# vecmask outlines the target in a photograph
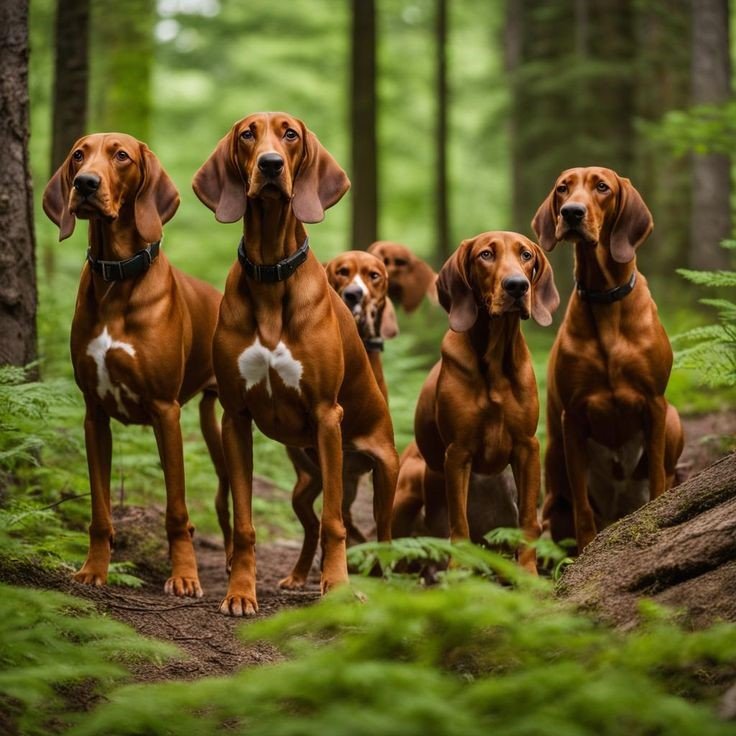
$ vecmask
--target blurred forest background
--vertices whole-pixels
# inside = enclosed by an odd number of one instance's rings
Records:
[[[234,256],[241,225],[220,225],[191,192],[191,177],[236,119],[257,110],[285,110],[303,119],[350,174],[353,189],[309,234],[318,257],[325,261],[345,249],[364,248],[377,238],[401,241],[438,268],[462,239],[490,229],[514,229],[531,235],[530,220],[562,168],[599,163],[631,178],[653,211],[656,229],[638,256],[670,335],[707,321],[696,302],[700,293],[674,272],[677,267],[727,268],[730,253],[718,244],[732,235],[731,151],[736,137],[736,107],[731,96],[732,21],[727,0],[559,0],[555,2],[462,0],[297,0],[279,5],[268,0],[32,0],[30,7],[30,162],[34,185],[38,293],[38,369],[62,403],[52,444],[61,445],[63,488],[81,494],[87,487],[81,428],[82,404],[71,376],[68,336],[77,282],[86,247],[85,226],[63,243],[39,206],[43,186],[78,136],[91,131],[120,130],[144,139],[156,153],[180,190],[182,207],[166,229],[164,246],[174,264],[221,287]],[[384,357],[399,450],[412,436],[414,402],[447,325],[445,313],[427,303],[416,315],[400,315],[401,336],[386,346]],[[160,470],[149,429],[116,427],[113,478],[122,500],[161,502]],[[192,405],[184,413],[188,483],[195,523],[213,531],[211,472]],[[733,399],[733,392],[703,389],[692,372],[674,371],[669,398],[685,413],[716,408]],[[259,437],[255,472],[273,479],[286,493],[294,479],[281,447]],[[524,329],[532,348],[540,391],[544,393],[546,358],[555,331],[528,324]],[[558,326],[571,285],[572,250],[561,246],[551,257],[564,303],[554,323]],[[263,509],[292,523],[290,510]]]

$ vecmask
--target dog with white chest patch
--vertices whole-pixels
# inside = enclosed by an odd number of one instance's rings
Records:
[[[320,469],[324,498],[320,530],[323,551],[321,579],[322,592],[347,581],[346,532],[342,516],[343,450],[362,452],[373,464],[374,506],[378,539],[388,540],[398,465],[389,410],[372,372],[354,320],[344,302],[328,284],[324,270],[310,249],[304,224],[322,221],[325,210],[337,203],[350,187],[346,174],[303,122],[285,113],[257,113],[236,122],[193,178],[193,190],[220,222],[245,221],[237,259],[228,276],[213,345],[213,358],[223,406],[223,445],[233,493],[234,529],[231,571],[228,590],[220,611],[233,616],[252,615],[257,611],[255,549],[255,531],[252,518],[252,422],[265,434],[289,447],[302,448]]]
[[[86,411],[84,426],[92,502],[88,558],[74,577],[80,583],[100,586],[106,582],[114,533],[111,514],[110,483],[112,448],[110,418],[126,424],[152,424],[163,468],[167,495],[166,522],[172,569],[164,591],[179,596],[202,596],[191,538],[193,531],[186,509],[180,411],[181,404],[201,392],[200,424],[219,479],[216,505],[227,545],[230,533],[227,508],[229,490],[215,410],[217,387],[211,362],[211,344],[221,295],[214,287],[184,274],[171,266],[160,246],[163,225],[173,217],[179,205],[179,193],[153,153],[142,142],[122,133],[102,133],[81,137],[47,185],[42,199],[45,212],[60,229],[60,241],[72,235],[77,218],[89,220],[89,250],[82,272],[71,330],[71,354],[76,381],[84,396]]]
[[[388,402],[388,393],[382,366],[383,341],[399,335],[394,307],[387,295],[388,279],[385,266],[378,258],[364,251],[349,251],[338,256],[325,265],[328,283],[340,296],[353,315],[375,378],[382,393]],[[316,552],[319,535],[319,521],[312,506],[323,488],[319,467],[310,458],[306,450],[288,447],[288,453],[297,474],[297,480],[292,493],[292,505],[304,529],[304,539],[298,560],[290,574],[279,583],[281,588],[298,589],[304,587]],[[349,545],[365,542],[367,538],[352,520],[351,507],[356,498],[361,477],[371,471],[371,460],[361,453],[347,451],[344,456],[342,513]]]

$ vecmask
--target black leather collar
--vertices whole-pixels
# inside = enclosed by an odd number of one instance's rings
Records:
[[[371,352],[383,352],[384,348],[384,339],[377,337],[363,339],[363,341],[366,351]]]
[[[576,280],[576,289],[579,296],[584,300],[592,303],[605,304],[610,304],[623,299],[632,291],[635,285],[637,273],[635,269],[627,283],[605,291],[593,291],[582,288],[580,284]]]
[[[306,261],[309,249],[309,237],[305,238],[304,243],[291,255],[275,264],[256,264],[249,260],[246,255],[244,237],[242,237],[238,247],[238,259],[248,276],[261,283],[276,283],[288,279]]]
[[[149,245],[130,258],[119,261],[108,261],[96,259],[92,256],[90,248],[87,253],[87,260],[92,270],[101,275],[104,281],[120,281],[134,277],[147,271],[152,263],[157,257],[159,253],[160,241]]]

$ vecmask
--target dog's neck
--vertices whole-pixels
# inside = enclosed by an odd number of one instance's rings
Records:
[[[580,287],[588,291],[603,292],[613,289],[629,282],[633,273],[636,269],[636,255],[629,263],[619,263],[612,258],[607,237],[595,244],[588,242],[578,242],[574,243],[575,253],[575,261],[574,272],[575,278]]]
[[[246,255],[251,262],[258,265],[269,265],[274,264],[293,254],[303,243],[306,237],[306,231],[302,223],[296,219],[292,211],[291,203],[280,197],[275,199],[261,198],[248,198],[244,223],[244,238]]]
[[[132,208],[122,207],[115,220],[109,220],[102,217],[90,217],[88,228],[88,241],[92,257],[96,260],[119,261],[130,258],[149,245],[138,233]]]
[[[519,349],[524,347],[524,342],[521,333],[519,312],[508,312],[497,318],[491,318],[485,310],[481,308],[476,322],[469,331],[469,337],[474,350],[484,368],[483,372],[491,383],[495,377],[502,375],[511,378],[515,373],[515,367],[522,357],[519,353]]]

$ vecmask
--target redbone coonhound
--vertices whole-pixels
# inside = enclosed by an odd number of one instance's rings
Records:
[[[387,270],[389,281],[389,297],[409,314],[417,309],[425,296],[433,303],[437,304],[437,293],[436,288],[437,274],[425,261],[418,257],[409,249],[405,246],[391,241],[377,241],[369,246],[368,251],[382,260]]]
[[[60,241],[73,234],[76,218],[89,220],[89,251],[82,272],[71,330],[71,355],[76,381],[84,396],[86,411],[84,426],[92,501],[89,554],[83,566],[74,576],[78,582],[100,586],[106,582],[114,533],[110,505],[111,440],[110,417],[126,424],[152,424],[164,472],[167,498],[166,523],[173,570],[164,591],[180,596],[202,596],[191,538],[193,532],[186,506],[179,406],[201,392],[200,425],[219,478],[216,506],[228,545],[227,499],[229,492],[215,407],[217,390],[211,359],[211,346],[221,295],[216,289],[175,269],[160,248],[163,225],[171,219],[179,206],[179,193],[155,156],[144,143],[122,133],[100,133],[80,138],[44,190],[43,210],[60,229]]]
[[[303,122],[285,113],[257,113],[237,121],[193,178],[194,192],[221,222],[245,221],[237,260],[228,275],[213,345],[213,358],[223,406],[223,446],[233,494],[234,524],[232,563],[228,590],[220,611],[235,616],[254,614],[257,609],[255,578],[255,531],[252,520],[252,420],[268,436],[291,447],[308,449],[319,466],[324,497],[320,531],[323,551],[321,581],[322,592],[347,581],[346,532],[342,517],[342,482],[343,448],[364,453],[373,463],[374,505],[379,540],[390,540],[390,518],[398,465],[389,410],[375,379],[351,312],[329,284],[324,270],[309,248],[304,224],[322,221],[326,209],[338,202],[350,186],[346,174]]]
[[[653,218],[639,193],[627,179],[604,167],[589,167],[564,170],[531,223],[543,247],[550,252],[561,239],[574,242],[576,286],[549,358],[547,411],[546,494],[543,515],[555,540],[574,536],[579,552],[591,541],[597,531],[663,493],[673,483],[676,463],[684,445],[679,415],[664,397],[672,363],[672,351],[645,278],[636,268],[636,251],[653,229]]]
[[[451,540],[468,539],[470,532],[467,514],[468,491],[471,472],[487,475],[500,474],[510,463],[518,492],[519,525],[528,541],[537,539],[541,531],[536,511],[541,486],[539,444],[535,436],[538,419],[538,394],[529,351],[520,329],[520,319],[532,316],[540,325],[549,325],[559,301],[551,267],[541,248],[522,235],[510,232],[488,232],[463,242],[439,273],[438,286],[439,303],[449,312],[450,329],[442,341],[440,362],[431,371],[421,391],[415,415],[415,433],[418,449],[431,471],[444,476]],[[520,564],[531,572],[536,572],[536,554],[533,548],[525,548],[520,555]]]
[[[364,251],[349,251],[338,256],[325,265],[328,283],[340,296],[352,313],[368,356],[372,371],[384,398],[389,399],[382,366],[383,340],[395,337],[398,333],[395,311],[387,294],[388,280],[385,266],[378,258]],[[322,484],[319,468],[306,449],[288,448],[288,453],[297,474],[297,480],[292,493],[292,504],[304,530],[304,539],[298,560],[290,574],[279,583],[281,588],[298,589],[305,585],[317,548],[319,536],[319,521],[314,511],[314,502],[321,492]],[[372,469],[372,461],[360,453],[347,451],[344,456],[342,513],[346,528],[348,545],[366,542],[364,534],[352,521],[351,508],[357,494],[360,477]]]

